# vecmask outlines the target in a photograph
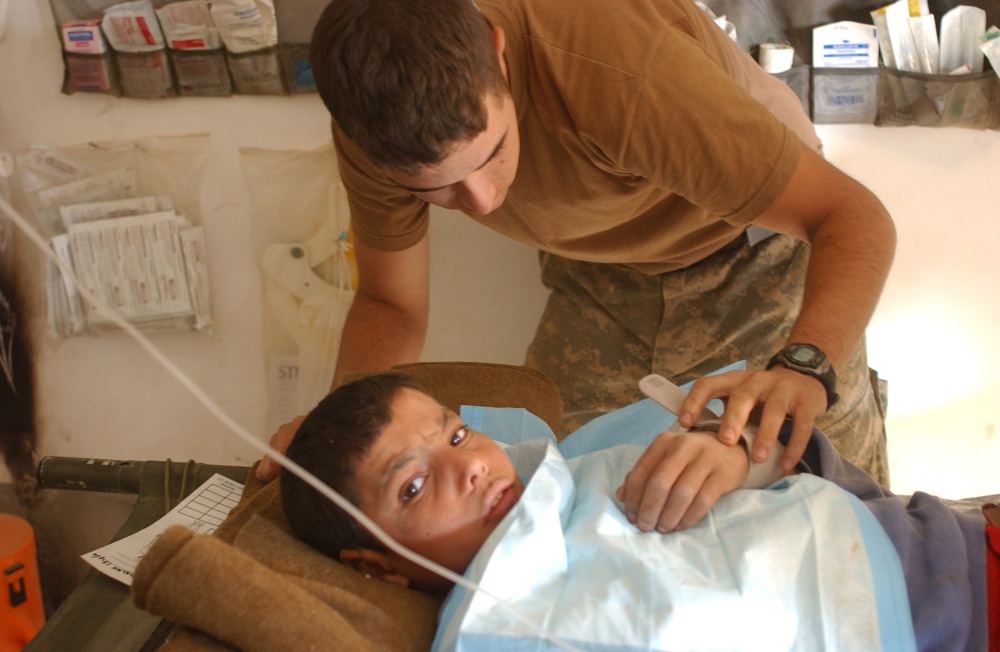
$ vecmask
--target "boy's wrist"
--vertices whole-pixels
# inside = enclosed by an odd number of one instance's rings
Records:
[[[780,461],[785,449],[784,445],[776,441],[767,460],[761,463],[754,462],[750,454],[757,434],[756,426],[752,424],[746,424],[737,442],[747,460],[747,471],[742,483],[737,487],[742,489],[753,488],[758,489],[767,487],[786,475],[780,467]],[[690,429],[683,429],[677,421],[672,427],[675,431],[685,431],[713,437],[718,443],[718,426],[720,421],[713,420],[700,423]],[[735,450],[736,446],[730,446],[720,443],[719,444]]]
[[[752,463],[747,442],[742,438],[738,439],[739,446],[725,444],[718,439],[718,434],[716,430],[689,430],[688,435],[697,435],[708,438],[709,446],[718,451],[724,457],[718,458],[728,472],[732,472],[732,481],[731,490],[744,487],[743,483]],[[736,465],[742,465],[739,474],[736,473]]]

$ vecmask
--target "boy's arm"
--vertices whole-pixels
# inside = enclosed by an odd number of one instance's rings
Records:
[[[666,532],[691,527],[701,520],[722,496],[735,489],[764,488],[787,474],[779,466],[785,448],[779,441],[763,463],[751,462],[749,452],[753,449],[756,427],[750,424],[745,428],[738,447],[726,446],[717,440],[718,421],[701,425],[703,430],[662,432],[645,451],[616,493],[625,504],[627,518],[642,530]]]
[[[642,455],[616,492],[617,497],[624,502],[626,517],[642,531],[668,532],[693,526],[703,518],[722,495],[740,487],[747,476],[749,464],[746,449],[740,446],[728,446],[719,442],[715,432],[668,432],[659,434]]]

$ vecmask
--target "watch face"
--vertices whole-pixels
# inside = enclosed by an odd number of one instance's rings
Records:
[[[796,363],[811,367],[817,366],[821,361],[821,355],[818,351],[811,347],[801,345],[796,347],[788,353],[789,358]]]

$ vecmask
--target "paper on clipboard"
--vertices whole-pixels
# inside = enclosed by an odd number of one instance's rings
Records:
[[[81,556],[83,560],[104,574],[125,584],[131,586],[137,564],[163,531],[174,525],[181,525],[199,534],[212,534],[238,503],[243,492],[243,485],[219,474],[215,474],[162,518],[146,528],[129,536]]]

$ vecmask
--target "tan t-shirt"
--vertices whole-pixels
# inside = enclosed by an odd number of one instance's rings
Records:
[[[490,215],[470,217],[521,242],[574,259],[620,264],[648,273],[670,271],[695,263],[728,243],[773,202],[787,184],[797,162],[800,139],[816,150],[820,143],[798,99],[786,85],[766,73],[690,0],[477,0],[481,10],[493,25],[504,28],[509,81],[522,141],[518,171],[504,204]],[[334,127],[341,174],[349,194],[355,237],[367,245],[381,250],[398,250],[414,245],[427,231],[428,205],[391,183]]]

